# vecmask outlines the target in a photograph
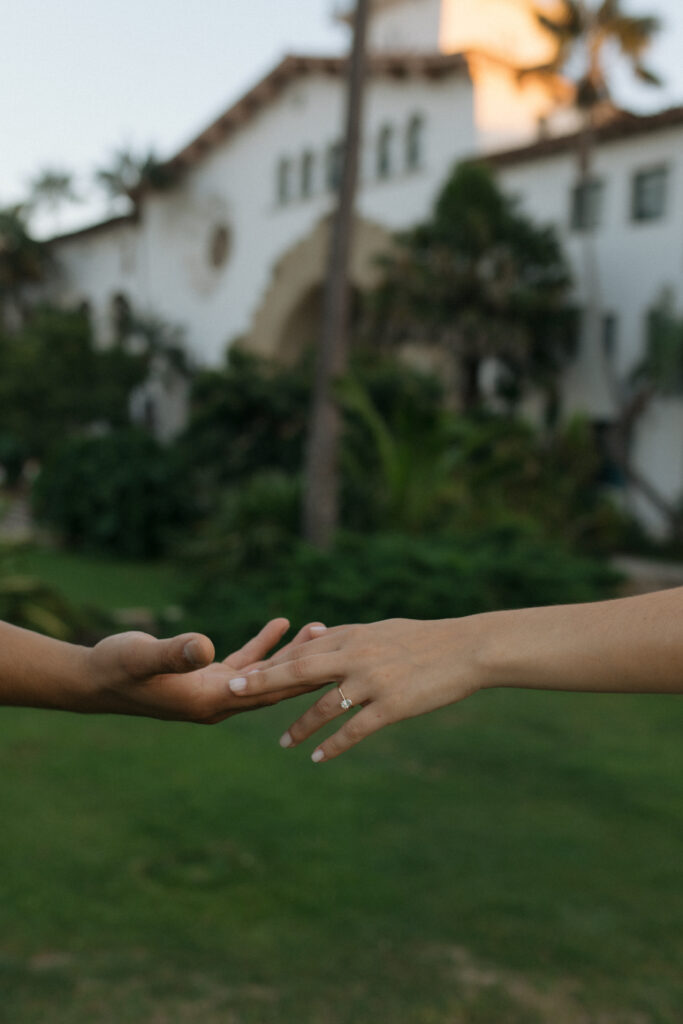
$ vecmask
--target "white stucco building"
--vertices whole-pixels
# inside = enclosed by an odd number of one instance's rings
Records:
[[[644,352],[646,313],[666,287],[683,310],[683,108],[644,118],[623,117],[599,129],[591,195],[576,195],[575,136],[562,133],[562,115],[555,115],[551,138],[539,138],[548,117],[566,95],[563,84],[517,83],[514,67],[543,62],[548,44],[530,14],[530,0],[376,0],[369,30],[370,54],[357,227],[352,276],[359,288],[372,283],[376,256],[392,233],[424,218],[455,162],[486,154],[503,184],[537,220],[557,226],[572,260],[579,304],[599,293],[602,323],[589,332],[563,385],[567,408],[581,410],[600,423],[615,413],[608,375],[625,377]],[[229,341],[240,338],[257,351],[285,359],[314,339],[325,265],[328,218],[334,203],[344,105],[344,60],[292,55],[167,163],[175,178],[169,189],[142,193],[137,213],[63,236],[52,243],[61,271],[56,295],[64,304],[88,303],[101,342],[112,338],[117,305],[124,301],[140,313],[154,314],[182,327],[194,359],[206,365],[219,362]],[[646,414],[635,440],[636,458],[668,499],[683,494],[683,403],[659,402]],[[171,430],[182,408],[169,406],[164,429]],[[586,217],[595,225],[586,244]],[[650,509],[642,510],[656,528],[658,522]]]

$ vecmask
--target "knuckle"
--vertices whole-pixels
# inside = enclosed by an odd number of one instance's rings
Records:
[[[301,681],[306,678],[308,665],[307,660],[301,657],[297,657],[292,660],[290,670],[294,679]]]
[[[355,743],[362,739],[364,735],[364,730],[362,725],[357,718],[351,718],[346,724],[342,733],[348,742]]]
[[[336,691],[330,691],[318,700],[311,710],[315,713],[316,717],[323,721],[326,721],[333,716],[337,709],[338,705],[338,700]]]

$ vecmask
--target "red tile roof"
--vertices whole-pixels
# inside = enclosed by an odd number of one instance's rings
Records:
[[[622,111],[613,118],[595,128],[593,134],[594,141],[600,145],[616,142],[635,136],[652,133],[660,130],[683,125],[683,106],[678,106],[650,115],[636,115]],[[546,137],[526,146],[486,154],[481,159],[495,167],[502,167],[561,154],[576,148],[580,137],[578,131],[566,135]]]
[[[215,145],[221,142],[250,119],[275,97],[292,81],[302,75],[320,74],[339,77],[346,73],[348,61],[346,57],[322,57],[289,55],[255,86],[196,137],[178,153],[168,161],[167,166],[172,169],[183,169],[192,165]],[[368,62],[370,75],[400,78],[419,76],[436,78],[456,72],[469,75],[467,60],[463,54],[444,55],[391,53],[371,57]]]

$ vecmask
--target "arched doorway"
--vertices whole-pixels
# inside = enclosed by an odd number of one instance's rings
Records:
[[[250,350],[265,356],[289,362],[296,360],[304,351],[318,343],[323,314],[324,270],[326,263],[330,220],[326,219],[318,224],[310,234],[287,251],[278,261],[274,268],[270,283],[256,312],[246,343]],[[355,226],[350,274],[355,296],[352,309],[352,319],[357,316],[360,292],[375,285],[379,277],[378,255],[391,247],[391,236],[378,225],[358,219]]]

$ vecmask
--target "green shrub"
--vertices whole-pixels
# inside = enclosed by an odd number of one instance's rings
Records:
[[[34,311],[21,331],[12,335],[0,334],[0,435],[10,439],[15,456],[44,458],[63,438],[79,433],[93,424],[111,427],[123,426],[129,422],[129,397],[133,389],[143,381],[147,373],[147,356],[131,354],[118,344],[104,350],[96,347],[88,319],[81,313],[46,308]]]
[[[38,518],[56,531],[68,546],[130,557],[153,557],[163,552],[174,529],[186,524],[192,516],[191,495],[172,454],[143,432],[129,429],[100,437],[82,437],[67,441],[45,464],[34,489],[34,505]]]
[[[220,563],[214,558],[196,564],[197,582],[187,598],[195,619],[226,649],[255,630],[270,616],[287,615],[296,627],[315,618],[331,624],[371,621],[396,616],[423,619],[466,615],[494,609],[597,599],[612,593],[616,580],[615,574],[598,563],[574,555],[558,544],[550,543],[532,529],[513,525],[493,531],[418,538],[399,534],[341,535],[332,551],[324,554],[298,541],[265,563],[235,572],[230,561],[222,574]]]
[[[102,612],[75,606],[56,589],[31,576],[17,570],[14,555],[18,549],[0,545],[0,620],[62,640],[76,642],[95,642],[112,629],[112,624]]]

